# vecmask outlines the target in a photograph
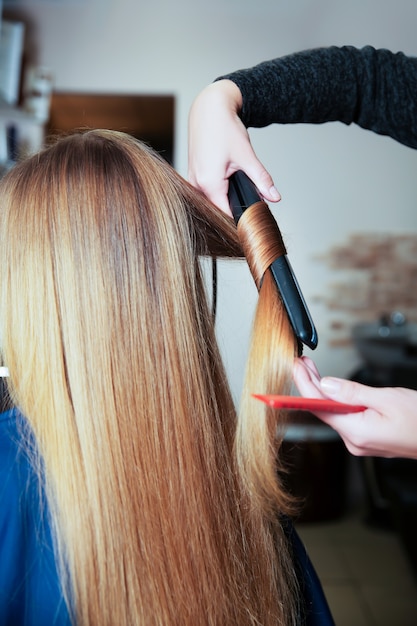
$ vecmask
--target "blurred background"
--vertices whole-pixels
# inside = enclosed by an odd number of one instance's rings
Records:
[[[175,0],[3,0],[0,56],[0,166],[6,170],[19,157],[40,147],[48,135],[83,126],[105,126],[123,129],[153,144],[186,178],[187,174],[187,115],[193,99],[201,89],[221,74],[303,49],[333,45],[370,45],[417,56],[417,2],[406,0]],[[319,126],[291,125],[249,131],[255,150],[272,175],[283,197],[279,205],[271,207],[282,231],[291,261],[318,330],[319,344],[316,352],[304,351],[315,360],[322,374],[348,377],[374,385],[392,384],[417,388],[417,151],[356,127],[333,123]],[[359,461],[348,456],[336,435],[306,416],[291,427],[284,446],[292,472],[290,487],[307,500],[299,521],[327,588],[339,624],[417,624],[414,578],[417,550],[412,537],[417,519],[417,473],[413,462]],[[236,401],[240,395],[256,293],[245,263],[219,263],[218,276],[217,332]],[[364,567],[352,554],[366,559]],[[371,556],[366,551],[374,538]],[[385,555],[381,565],[376,555]]]
[[[22,21],[25,27],[22,75],[22,87],[33,67],[50,78],[52,90],[59,95],[169,96],[175,100],[165,119],[156,111],[162,129],[172,121],[174,166],[186,177],[187,171],[187,116],[192,100],[204,86],[223,73],[306,48],[331,45],[370,45],[417,54],[416,32],[417,6],[414,0],[355,0],[210,0],[156,0],[149,2],[136,0],[3,0],[3,15],[10,20]],[[291,260],[318,329],[319,346],[313,355],[322,373],[346,376],[359,365],[357,352],[347,339],[350,323],[362,321],[360,311],[346,320],[346,311],[334,311],[327,301],[333,284],[344,280],[343,271],[329,263],[333,248],[348,245],[352,235],[415,235],[417,231],[416,195],[417,185],[416,169],[417,153],[386,138],[352,127],[333,123],[320,126],[301,125],[273,127],[251,131],[252,141],[259,156],[272,174],[283,197],[282,202],[273,209],[285,238]],[[229,267],[220,270],[218,320],[219,332],[235,395],[239,398],[245,353],[256,293],[249,280],[247,289],[241,289],[241,276],[246,277],[246,267]],[[384,310],[372,312],[375,317],[400,307],[402,302],[384,303]],[[149,124],[157,124],[149,113]]]

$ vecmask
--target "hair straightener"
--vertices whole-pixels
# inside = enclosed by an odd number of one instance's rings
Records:
[[[269,268],[281,297],[290,322],[299,344],[299,352],[302,353],[302,343],[314,350],[317,346],[318,340],[317,332],[297,281],[287,256],[283,254],[274,260]],[[229,202],[236,224],[237,224],[245,211],[256,203],[266,203],[260,195],[255,185],[243,171],[239,170],[229,177]]]

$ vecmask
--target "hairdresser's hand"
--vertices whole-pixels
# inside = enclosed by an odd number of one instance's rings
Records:
[[[251,145],[248,133],[239,116],[239,112],[242,106],[242,95],[236,84],[229,80],[220,80],[206,87],[196,98],[191,108],[189,116],[189,154],[188,173],[189,181],[198,188],[215,204],[226,213],[232,215],[227,198],[228,186],[228,179],[235,171],[242,169],[253,181],[264,198],[272,202],[280,200],[280,196],[274,185],[270,175],[257,158]]]
[[[321,378],[314,363],[311,359],[304,357],[296,360],[294,371],[294,380],[302,396],[320,398],[329,398],[344,403],[362,405],[368,407],[364,412],[345,414],[315,413],[319,418],[337,431],[342,438],[348,450],[354,455],[367,456],[417,458],[417,391],[401,388],[378,388],[370,387],[351,381],[328,377]]]

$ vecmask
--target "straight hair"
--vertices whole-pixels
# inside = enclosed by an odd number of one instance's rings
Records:
[[[294,625],[297,619],[297,586],[291,553],[282,526],[283,515],[290,513],[290,500],[278,480],[279,414],[267,411],[249,397],[249,391],[279,391],[289,385],[295,343],[275,289],[263,281],[241,411],[236,413],[216,341],[214,326],[198,261],[200,256],[242,258],[242,250],[234,223],[187,183],[152,148],[121,132],[98,130],[69,135],[15,166],[0,182],[0,261],[2,269],[0,292],[1,352],[9,373],[9,395],[24,415],[37,443],[29,452],[46,496],[61,584],[73,623],[79,626],[177,625]],[[22,433],[23,441],[30,441],[29,433]]]

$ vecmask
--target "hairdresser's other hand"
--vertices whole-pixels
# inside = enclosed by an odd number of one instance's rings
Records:
[[[231,80],[220,80],[203,89],[192,104],[189,116],[189,134],[188,177],[190,182],[199,189],[215,204],[227,214],[232,215],[227,198],[228,186],[228,179],[235,171],[242,169],[252,180],[265,200],[275,202],[280,200],[280,195],[274,186],[272,178],[255,155],[248,133],[239,116],[239,112],[242,106],[242,96],[238,87]]]
[[[305,356],[295,361],[294,378],[297,388],[304,397],[329,398],[343,403],[361,405],[369,407],[361,413],[337,414],[317,412],[318,417],[337,431],[352,454],[362,456],[417,458],[417,391],[403,388],[378,388],[370,387],[351,381],[329,377],[321,378],[313,361]]]

